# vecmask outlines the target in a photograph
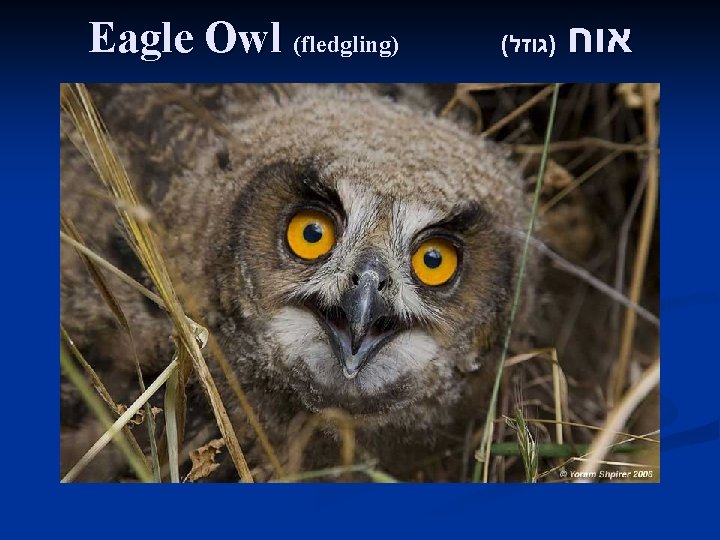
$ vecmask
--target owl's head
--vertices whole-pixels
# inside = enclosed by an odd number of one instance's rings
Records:
[[[279,374],[311,411],[335,405],[357,415],[393,414],[420,402],[449,404],[461,397],[463,374],[476,369],[494,345],[508,313],[517,250],[504,229],[517,226],[525,219],[524,199],[518,175],[495,147],[447,122],[377,97],[329,92],[298,97],[282,106],[272,106],[233,127],[237,143],[225,182],[237,188],[227,202],[222,245],[216,246],[213,267],[226,317],[233,318],[235,332],[251,332],[265,354],[255,353],[256,368]]]

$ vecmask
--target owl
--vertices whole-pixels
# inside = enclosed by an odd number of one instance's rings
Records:
[[[484,414],[507,326],[521,250],[514,232],[526,228],[528,212],[521,174],[500,147],[470,132],[460,118],[438,118],[433,94],[421,86],[325,85],[119,85],[91,88],[117,151],[157,227],[161,249],[182,296],[191,297],[195,314],[216,338],[273,444],[286,449],[295,419],[338,408],[355,421],[359,449],[402,479],[402,463],[435,447],[440,435]],[[61,246],[61,320],[71,336],[120,401],[137,396],[128,336],[116,323],[73,248]],[[146,286],[152,286],[120,229],[111,202],[97,194],[100,184],[73,143],[73,128],[61,118],[61,206],[89,246]],[[171,326],[165,314],[125,284],[107,276],[132,326],[135,351],[148,377],[164,368],[172,357]],[[72,444],[92,437],[71,389],[61,387],[63,465],[71,465],[78,454]],[[305,467],[336,464],[337,432],[327,428],[307,447]],[[187,439],[215,427],[195,383],[191,382]],[[230,408],[243,448],[258,471],[265,463],[241,409]],[[117,461],[109,458],[92,473],[105,478]],[[232,392],[220,385],[231,404]]]

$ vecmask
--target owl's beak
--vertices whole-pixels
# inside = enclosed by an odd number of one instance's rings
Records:
[[[348,319],[352,357],[357,355],[363,341],[367,336],[369,331],[378,319],[387,313],[386,304],[380,293],[380,284],[381,280],[379,274],[373,270],[368,270],[357,276],[357,284],[347,292],[342,301],[342,306]]]
[[[345,377],[352,380],[367,362],[398,332],[385,299],[381,293],[387,283],[388,273],[377,257],[370,256],[360,261],[352,279],[352,286],[342,295],[340,305],[343,316],[339,318],[326,314],[322,321],[330,337],[335,354],[340,363]]]

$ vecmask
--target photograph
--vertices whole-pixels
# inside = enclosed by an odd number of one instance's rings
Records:
[[[59,482],[268,483],[660,483],[660,83],[639,83],[344,83],[60,83],[60,291]]]

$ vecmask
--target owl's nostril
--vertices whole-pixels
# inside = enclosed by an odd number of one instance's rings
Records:
[[[389,280],[387,279],[379,279],[377,283],[377,289],[378,291],[382,291],[387,285]],[[360,281],[360,276],[357,274],[353,274],[351,279],[354,286],[358,285]]]
[[[367,251],[360,256],[352,273],[351,279],[354,287],[361,287],[366,286],[381,291],[386,288],[389,283],[389,272],[387,266],[381,257],[372,251]]]

